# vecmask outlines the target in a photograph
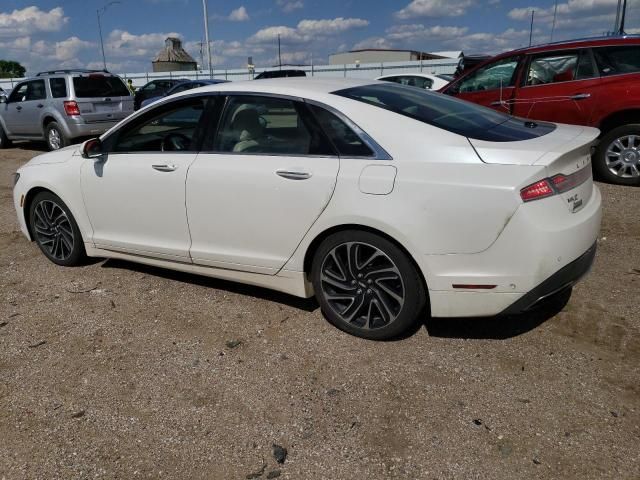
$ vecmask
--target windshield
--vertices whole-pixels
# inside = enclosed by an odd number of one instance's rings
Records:
[[[351,88],[334,92],[334,94],[373,105],[463,136],[474,139],[499,142],[525,140],[545,135],[555,129],[555,125],[538,122],[528,122],[488,108],[437,93],[396,84],[384,83]]]
[[[119,77],[98,75],[89,75],[91,76],[73,77],[73,83],[76,97],[81,98],[104,97],[111,97],[130,96],[129,90]]]

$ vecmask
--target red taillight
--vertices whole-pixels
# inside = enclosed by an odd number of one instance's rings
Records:
[[[554,195],[555,193],[548,179],[544,179],[526,187],[520,190],[520,194],[523,201],[527,202],[548,197]]]
[[[552,177],[541,180],[520,190],[520,194],[523,201],[527,202],[544,198],[560,193],[566,192],[580,185],[586,181],[591,177],[591,169],[589,165],[570,175],[558,174]]]
[[[68,116],[79,115],[80,115],[80,110],[78,105],[76,101],[64,101],[64,108],[65,112]]]

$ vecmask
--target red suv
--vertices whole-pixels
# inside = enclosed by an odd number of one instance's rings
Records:
[[[593,126],[601,129],[601,136],[592,160],[594,170],[603,180],[624,185],[640,185],[640,36],[624,36],[570,41],[521,49],[499,55],[473,69],[443,88],[441,92],[518,116],[537,120]]]

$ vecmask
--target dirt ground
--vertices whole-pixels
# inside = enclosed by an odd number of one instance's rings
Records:
[[[116,261],[98,261],[81,268],[60,268],[51,263],[19,233],[11,198],[10,174],[37,153],[38,144],[28,144],[0,152],[0,479],[172,478],[209,479],[281,478],[300,479],[640,479],[640,189],[602,185],[605,214],[595,267],[566,303],[558,300],[535,314],[511,318],[431,320],[406,339],[384,343],[361,340],[336,330],[323,317],[315,303],[260,289]]]

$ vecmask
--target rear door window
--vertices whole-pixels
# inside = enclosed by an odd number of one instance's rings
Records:
[[[99,75],[87,75],[89,76],[76,77],[72,78],[76,97],[81,98],[112,97],[130,96],[130,91],[119,77]]]
[[[607,76],[619,74],[634,73],[640,72],[640,45],[633,45],[631,46],[601,47],[593,49],[600,75]]]
[[[49,78],[49,82],[52,95],[53,98],[63,98],[67,96],[66,82],[64,78]]]
[[[230,96],[222,117],[214,146],[215,151],[248,154],[287,155],[336,155],[322,131],[302,103],[287,99],[262,96]]]
[[[526,78],[525,86],[531,86],[556,83],[593,78],[595,73],[589,52],[588,50],[574,51],[566,52],[553,52],[537,55],[531,58]]]
[[[28,88],[27,86],[26,100],[28,101],[37,100],[41,100],[46,98],[45,84],[44,80],[36,80],[27,82]]]

